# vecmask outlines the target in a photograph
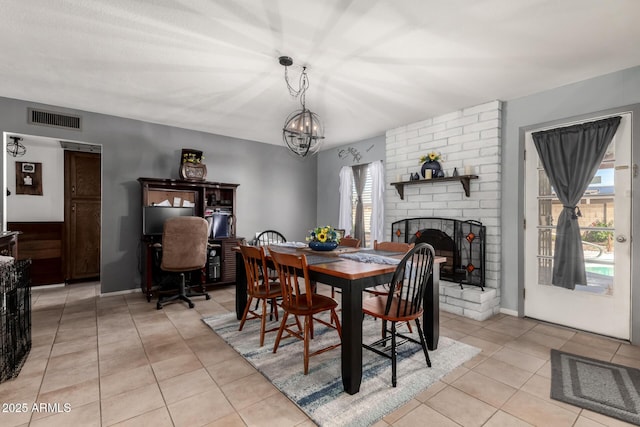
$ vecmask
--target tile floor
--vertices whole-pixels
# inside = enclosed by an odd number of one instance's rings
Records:
[[[190,310],[181,304],[172,304],[159,311],[139,293],[99,297],[99,283],[88,283],[57,288],[35,289],[32,296],[32,350],[22,371],[16,379],[0,384],[0,403],[59,403],[61,412],[52,412],[56,407],[40,412],[0,413],[1,426],[182,426],[314,426],[311,421],[203,323],[201,317],[234,310],[234,287],[211,290],[212,300],[197,299],[195,309]],[[481,348],[483,352],[374,426],[414,427],[420,425],[441,426],[620,426],[626,423],[549,399],[550,379],[549,348],[557,348],[640,368],[640,347],[530,320],[503,315],[481,322],[441,312],[441,334]],[[70,404],[71,410],[64,413],[64,403]]]

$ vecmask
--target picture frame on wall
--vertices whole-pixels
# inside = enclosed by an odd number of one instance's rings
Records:
[[[23,173],[35,173],[35,164],[33,163],[22,163],[22,165],[21,169]]]
[[[23,195],[33,195],[42,196],[43,194],[42,177],[42,163],[36,162],[16,162],[16,194]]]

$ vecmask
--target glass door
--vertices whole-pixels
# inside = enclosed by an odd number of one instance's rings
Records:
[[[627,340],[630,336],[630,273],[631,163],[631,113],[622,114],[621,123],[594,178],[580,201],[579,208],[582,214],[578,219],[581,232],[587,278],[587,285],[577,285],[574,291],[551,285],[555,238],[555,226],[562,207],[539,160],[531,135],[535,130],[526,134],[526,162],[525,301],[525,315],[533,318]]]

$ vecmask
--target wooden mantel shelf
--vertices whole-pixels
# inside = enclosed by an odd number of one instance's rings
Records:
[[[405,185],[411,185],[429,183],[434,184],[444,182],[448,182],[459,181],[462,185],[466,196],[469,197],[470,195],[470,180],[474,179],[478,179],[478,175],[460,175],[460,176],[426,179],[414,180],[410,181],[394,182],[391,183],[396,189],[401,199],[404,200],[404,189]]]

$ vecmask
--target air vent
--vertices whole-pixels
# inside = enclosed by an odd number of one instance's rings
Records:
[[[28,108],[28,123],[31,124],[49,126],[67,129],[77,130],[81,130],[81,116],[67,115],[38,109]]]

